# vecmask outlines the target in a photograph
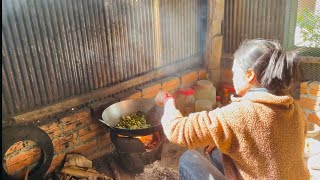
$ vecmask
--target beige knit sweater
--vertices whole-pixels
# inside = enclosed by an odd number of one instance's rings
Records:
[[[287,95],[281,96],[276,96],[266,92],[249,92],[245,96],[238,98],[232,98],[232,103],[224,107],[208,112],[192,113],[187,117],[183,117],[179,111],[175,108],[173,100],[169,100],[164,107],[164,114],[161,121],[166,135],[169,140],[174,143],[191,148],[208,145],[214,143],[224,155],[223,156],[226,179],[291,179],[310,179],[309,172],[303,158],[305,140],[307,128],[306,119],[301,109],[294,101],[292,97]]]

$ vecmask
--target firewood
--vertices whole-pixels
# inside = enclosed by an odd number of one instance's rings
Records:
[[[65,162],[64,166],[72,166],[83,167],[92,168],[92,161],[88,159],[84,156],[77,154],[67,154],[66,158],[66,162]]]
[[[29,171],[29,167],[28,165],[26,172],[26,176],[25,174],[24,180],[27,180],[28,178]]]
[[[61,173],[64,173],[70,175],[75,176],[79,178],[87,178],[91,177],[95,178],[102,177],[108,180],[112,179],[112,178],[107,176],[103,174],[98,173],[97,171],[91,168],[85,168],[73,166],[65,166],[67,167],[63,167],[63,170],[62,168]]]

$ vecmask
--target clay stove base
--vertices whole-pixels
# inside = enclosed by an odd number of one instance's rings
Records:
[[[108,154],[93,161],[97,168],[96,169],[100,172],[104,172],[108,174],[113,173],[116,180],[122,179],[121,180],[161,180],[165,179],[170,180],[175,180],[179,179],[178,168],[178,164],[180,156],[188,149],[186,147],[182,147],[173,144],[165,140],[162,153],[161,160],[145,166],[144,172],[140,174],[130,174],[121,168],[119,164],[119,160],[116,152]]]

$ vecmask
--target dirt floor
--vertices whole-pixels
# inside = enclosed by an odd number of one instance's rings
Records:
[[[153,163],[145,166],[143,173],[139,174],[131,174],[122,169],[118,163],[117,156],[115,152],[104,156],[97,159],[93,161],[93,165],[98,172],[104,173],[112,177],[117,180],[121,179],[122,180],[179,180],[178,168],[179,158],[187,149],[186,147],[181,147],[166,141],[164,145],[162,153],[161,160],[156,161]]]
[[[171,143],[169,142],[165,142],[162,154],[161,159],[160,161],[157,161],[149,165],[145,166],[145,169],[143,173],[137,175],[132,179],[139,180],[179,180],[178,167],[179,158],[187,149]]]

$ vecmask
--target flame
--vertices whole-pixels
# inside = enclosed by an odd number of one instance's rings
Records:
[[[161,133],[157,132],[156,133],[144,136],[137,136],[133,137],[138,139],[145,145],[146,149],[152,149],[156,147],[160,142],[160,134]],[[129,136],[120,135],[120,134],[117,136],[122,137],[127,137]]]
[[[160,143],[160,136],[159,132],[156,132],[156,133],[144,136],[138,136],[134,137],[137,138],[145,145],[146,149],[151,149],[156,148],[154,147]]]

